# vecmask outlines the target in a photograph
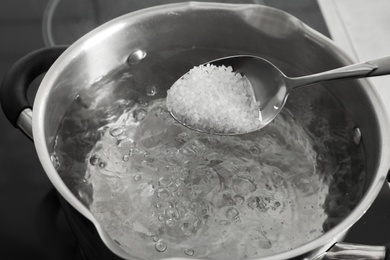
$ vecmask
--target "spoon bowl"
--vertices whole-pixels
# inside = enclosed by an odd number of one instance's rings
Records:
[[[362,63],[355,64],[323,72],[315,74],[299,77],[288,77],[282,71],[269,61],[260,57],[249,55],[237,55],[214,60],[206,63],[204,65],[208,64],[218,66],[232,67],[234,73],[239,73],[246,77],[251,87],[254,100],[260,102],[258,128],[250,131],[222,132],[217,132],[212,129],[205,129],[195,126],[186,124],[179,120],[171,110],[170,113],[175,120],[189,128],[197,131],[211,134],[228,135],[233,135],[246,134],[261,129],[270,123],[282,110],[287,100],[289,94],[293,89],[318,83],[350,78],[359,78],[377,76],[390,74],[390,56]],[[213,102],[213,100],[208,101]]]
[[[269,124],[280,112],[282,108],[283,108],[288,96],[288,87],[285,74],[273,64],[267,60],[259,57],[246,55],[246,56],[239,55],[241,56],[234,56],[210,61],[209,64],[220,66],[224,65],[225,67],[231,66],[234,72],[236,72],[246,76],[252,88],[254,99],[260,102],[260,114],[261,116],[259,129]],[[235,133],[238,134],[245,134],[246,132]]]

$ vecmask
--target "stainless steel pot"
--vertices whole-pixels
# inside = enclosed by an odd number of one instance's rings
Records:
[[[93,215],[74,195],[59,176],[50,157],[59,125],[67,107],[81,90],[90,85],[97,79],[128,61],[128,57],[140,50],[147,52],[185,48],[196,50],[189,56],[175,58],[175,64],[166,62],[168,70],[173,72],[167,77],[161,77],[159,83],[169,87],[172,82],[194,65],[217,58],[231,52],[254,54],[268,58],[291,76],[322,71],[351,63],[351,59],[331,41],[288,14],[278,10],[258,5],[223,4],[191,2],[159,6],[134,12],[111,21],[97,28],[66,49],[62,47],[40,50],[25,57],[9,72],[2,85],[1,102],[5,113],[11,122],[34,140],[39,158],[49,178],[60,194],[69,204],[93,224],[105,245],[118,256],[130,260],[129,255],[108,235]],[[389,130],[390,132],[389,118],[382,102],[374,88],[365,80],[352,80],[338,88],[338,83],[331,83],[324,85],[339,101],[359,128],[366,155],[367,184],[361,201],[343,221],[320,237],[292,250],[263,258],[268,260],[275,259],[343,259],[349,254],[355,254],[363,259],[384,259],[386,247],[371,247],[348,245],[340,243],[351,225],[357,221],[372,204],[386,179],[390,164],[390,152],[386,144],[390,143]],[[25,97],[27,87],[32,78],[48,69],[39,88],[32,112]]]

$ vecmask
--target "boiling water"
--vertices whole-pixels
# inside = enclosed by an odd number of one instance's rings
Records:
[[[353,208],[361,198],[365,175],[364,170],[362,148],[353,141],[353,124],[324,89],[320,88],[291,95],[284,111],[267,127],[251,134],[238,136],[214,136],[191,131],[174,122],[166,110],[164,92],[156,85],[149,85],[137,88],[137,75],[128,73],[128,68],[124,67],[101,79],[84,92],[80,93],[68,109],[59,132],[52,157],[60,175],[71,190],[89,209],[113,239],[135,258],[152,259],[171,257],[182,257],[220,259],[243,259],[260,257],[289,250],[315,239],[341,221]]]

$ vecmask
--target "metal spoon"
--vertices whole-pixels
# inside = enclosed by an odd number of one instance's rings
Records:
[[[316,83],[325,82],[342,79],[370,77],[390,74],[390,56],[381,58],[374,60],[347,66],[315,74],[299,77],[288,77],[272,63],[265,59],[256,56],[245,55],[231,56],[207,62],[217,66],[231,66],[234,71],[246,76],[250,82],[253,89],[255,99],[260,102],[260,106],[261,118],[258,130],[267,125],[280,113],[285,104],[289,94],[294,89]],[[246,132],[226,133],[216,133],[211,129],[202,129],[183,124],[196,131],[223,135],[242,134],[246,134]],[[171,113],[174,118],[181,123],[175,116]]]

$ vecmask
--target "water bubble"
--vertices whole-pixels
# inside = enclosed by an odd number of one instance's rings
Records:
[[[133,139],[128,137],[124,135],[125,136],[123,136],[119,138],[116,139],[121,141],[120,142],[119,147],[130,148],[128,149],[136,147],[136,145],[137,145]]]
[[[99,166],[100,168],[104,168],[106,165],[106,163],[104,162],[99,162]]]
[[[179,188],[180,184],[171,182],[168,186],[168,189],[172,192],[176,192]]]
[[[131,230],[133,225],[131,221],[128,219],[126,219],[123,223],[122,225],[125,230]]]
[[[58,169],[60,166],[59,158],[58,157],[55,153],[52,153],[50,156],[51,161],[55,169]]]
[[[230,194],[224,194],[223,193],[222,198],[223,205],[227,206],[231,205],[235,205],[236,204],[233,198],[232,198]]]
[[[171,195],[170,194],[169,190],[165,188],[160,188],[162,189],[158,189],[157,192],[157,196],[160,198],[165,199],[163,198],[167,198]]]
[[[243,196],[239,195],[235,195],[233,198],[237,206],[238,205],[242,205],[245,199]]]
[[[232,220],[238,217],[239,213],[238,210],[233,207],[229,207],[231,208],[228,208],[225,214],[225,215],[227,218]]]
[[[191,138],[191,136],[186,132],[182,132],[178,134],[175,138],[175,140],[183,144],[190,140]]]
[[[166,111],[164,108],[160,107],[159,107],[155,109],[154,114],[156,117],[160,117],[165,115]]]
[[[152,165],[155,160],[155,158],[151,157],[146,157],[144,161],[146,163],[144,164]]]
[[[275,188],[279,188],[284,185],[285,181],[285,179],[283,177],[279,176],[277,172],[272,173],[274,174],[273,181],[273,185]]]
[[[126,142],[124,141],[128,138],[125,136],[117,136],[116,139],[117,139],[116,144],[119,148],[120,147],[124,145],[121,143]]]
[[[196,228],[192,223],[186,222],[182,224],[181,229],[185,235],[189,236],[190,235],[196,232]]]
[[[129,151],[129,156],[132,157],[133,157],[135,153],[135,149],[131,148]]]
[[[195,139],[192,139],[184,144],[180,150],[181,150],[181,152],[188,156],[193,157],[198,156],[202,156],[207,150],[208,149],[206,145],[203,143]]]
[[[189,256],[193,256],[194,254],[194,250],[190,248],[185,248],[184,251],[185,254]]]
[[[119,127],[115,127],[111,129],[110,130],[109,132],[111,136],[116,137],[117,137],[123,134],[124,130],[123,128]]]
[[[163,187],[167,187],[172,181],[170,177],[168,176],[165,176],[161,177],[158,181],[158,185]]]
[[[164,215],[160,214],[158,216],[158,220],[162,222],[166,219],[165,218]]]
[[[184,155],[178,150],[174,148],[175,149],[170,149],[166,157],[167,162],[171,165],[181,165],[185,163],[186,161],[186,159]]]
[[[146,117],[147,113],[145,109],[140,108],[133,111],[133,116],[135,120],[136,121],[138,122],[143,120]]]
[[[140,106],[145,107],[149,106],[148,105],[148,101],[142,98],[140,98],[139,97],[138,102],[140,105]]]
[[[135,65],[142,61],[145,58],[147,54],[146,52],[140,49],[136,49],[138,50],[133,51],[129,56],[127,60],[127,63],[130,65]]]
[[[242,177],[238,177],[233,180],[233,188],[236,193],[241,195],[245,196],[250,193],[255,191],[256,189],[256,185],[250,180],[246,178]]]
[[[189,174],[189,170],[186,168],[184,168],[180,170],[180,174],[185,177],[187,177]]]
[[[254,156],[258,156],[260,154],[260,150],[256,145],[255,147],[254,145],[249,148],[250,153]]]
[[[167,219],[165,223],[168,227],[173,227],[175,223],[175,220],[171,218],[169,219]]]
[[[179,219],[180,217],[179,212],[173,207],[169,207],[169,208],[165,210],[165,213],[168,218],[173,219]]]
[[[146,94],[149,96],[155,96],[157,93],[157,88],[154,86],[147,86],[146,89]]]
[[[167,248],[167,244],[163,241],[162,240],[158,240],[155,245],[155,247],[156,251],[161,252],[165,252]]]
[[[205,155],[205,159],[211,162],[217,162],[215,163],[223,162],[220,159],[221,154],[220,156],[220,154],[215,152],[210,152],[212,153],[209,153]]]
[[[259,205],[259,198],[256,196],[252,196],[254,197],[249,198],[247,203],[248,207],[252,209],[252,210],[258,207]]]
[[[135,180],[133,181],[138,181],[142,179],[140,178],[142,178],[140,174],[135,174],[137,175],[134,175],[133,179]]]
[[[184,147],[180,149],[180,152],[184,155],[190,157],[196,157],[197,154],[196,153],[191,147]]]
[[[230,224],[230,222],[226,220],[221,220],[217,223],[221,226],[226,226]]]

